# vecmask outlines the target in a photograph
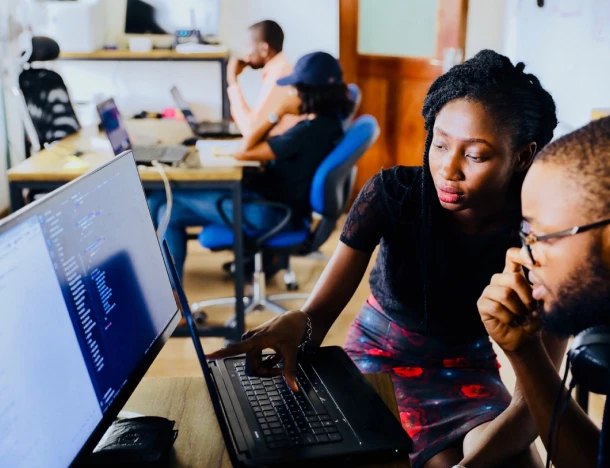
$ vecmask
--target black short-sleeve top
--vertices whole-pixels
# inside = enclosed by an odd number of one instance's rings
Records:
[[[504,270],[506,251],[511,247],[519,245],[518,234],[518,219],[510,222],[503,228],[491,233],[482,235],[466,235],[442,222],[442,208],[438,207],[439,216],[435,216],[435,227],[432,231],[433,239],[428,239],[429,252],[426,273],[422,267],[424,261],[422,231],[421,187],[422,167],[397,166],[380,172],[366,183],[351,209],[342,232],[341,241],[349,247],[370,253],[380,244],[376,263],[370,275],[371,292],[385,313],[399,325],[409,330],[457,343],[471,341],[486,333],[478,313],[476,303],[493,275]],[[427,302],[424,308],[424,276],[428,278]]]

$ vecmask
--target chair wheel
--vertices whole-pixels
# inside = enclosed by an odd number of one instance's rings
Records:
[[[296,291],[300,288],[299,287],[298,283],[289,283],[285,285],[287,286],[288,291]]]
[[[193,317],[194,321],[197,326],[204,326],[207,321],[208,316],[206,312],[204,311],[199,311],[192,315],[194,316]]]

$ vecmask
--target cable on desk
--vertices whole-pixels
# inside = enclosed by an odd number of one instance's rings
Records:
[[[152,161],[152,165],[159,173],[162,179],[164,184],[166,197],[167,201],[166,208],[163,219],[159,224],[157,230],[157,235],[159,239],[162,239],[164,236],[170,221],[173,204],[173,197],[169,180],[165,171],[165,165],[162,164],[155,160]]]

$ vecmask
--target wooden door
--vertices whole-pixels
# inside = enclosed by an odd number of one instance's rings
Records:
[[[344,69],[346,81],[357,83],[362,90],[362,102],[359,114],[373,114],[378,121],[381,131],[380,137],[358,164],[358,175],[355,189],[359,190],[367,180],[381,169],[399,165],[421,165],[425,139],[424,123],[421,113],[424,98],[431,83],[449,66],[460,60],[465,46],[466,24],[468,0],[340,0],[340,60]],[[410,17],[402,27],[404,16]],[[400,39],[404,34],[404,44]]]

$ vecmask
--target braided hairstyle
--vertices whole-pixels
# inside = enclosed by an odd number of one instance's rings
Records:
[[[423,256],[422,261],[422,276],[424,280],[424,323],[427,327],[429,287],[428,274],[428,265],[431,259],[432,243],[436,218],[441,211],[429,166],[429,152],[433,135],[433,129],[437,115],[446,104],[456,99],[464,99],[481,104],[506,130],[513,140],[513,151],[531,142],[536,142],[536,152],[550,142],[557,124],[555,104],[551,96],[542,86],[536,76],[524,72],[525,65],[521,63],[515,65],[506,57],[491,50],[482,50],[472,58],[454,67],[434,81],[429,90],[425,99],[422,112],[427,133],[425,144],[421,185],[421,200]],[[509,203],[520,212],[520,192],[525,173],[514,175],[509,195]]]

